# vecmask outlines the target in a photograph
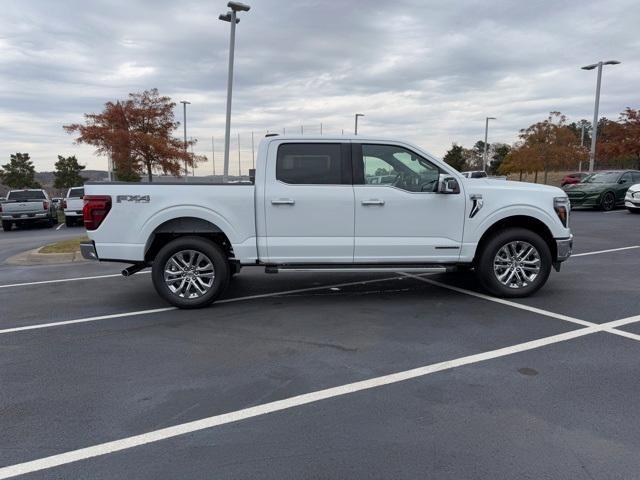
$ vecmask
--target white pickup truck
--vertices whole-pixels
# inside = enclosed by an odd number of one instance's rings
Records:
[[[62,206],[64,213],[66,227],[72,227],[78,223],[82,224],[83,220],[83,205],[84,187],[73,187],[68,190],[66,197],[62,200]]]
[[[41,189],[21,189],[9,191],[5,200],[0,205],[0,214],[4,231],[10,231],[14,225],[21,227],[29,224],[38,223],[44,223],[50,227],[58,223],[57,214],[57,209],[45,190]]]
[[[91,241],[80,246],[86,259],[133,263],[122,274],[126,276],[151,265],[154,287],[167,302],[182,308],[196,308],[212,303],[224,290],[233,275],[243,266],[261,266],[271,273],[286,269],[407,270],[439,271],[474,268],[481,285],[492,294],[507,297],[526,296],[538,290],[546,281],[553,266],[557,269],[571,254],[573,236],[569,228],[569,204],[566,194],[559,188],[526,183],[481,179],[467,180],[450,166],[416,146],[406,142],[362,137],[294,137],[269,135],[260,142],[254,184],[168,183],[86,183],[83,218]]]

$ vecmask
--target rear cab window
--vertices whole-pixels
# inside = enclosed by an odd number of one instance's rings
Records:
[[[32,191],[30,190],[25,190],[23,191],[11,191],[7,196],[7,201],[31,201],[46,200],[46,197],[43,191],[37,190]]]
[[[281,182],[293,185],[316,185],[351,184],[351,165],[348,144],[334,143],[285,143],[278,146],[276,165],[276,179]]]
[[[84,195],[84,188],[71,188],[68,194],[68,198],[82,198]]]

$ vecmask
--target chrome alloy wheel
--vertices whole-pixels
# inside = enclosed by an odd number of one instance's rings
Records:
[[[203,296],[210,290],[213,285],[215,277],[215,270],[212,262],[204,253],[194,250],[181,250],[172,255],[166,263],[164,269],[164,280],[168,288],[173,294],[183,298],[190,299],[198,298]]]
[[[531,284],[540,273],[541,258],[539,253],[536,248],[529,243],[522,241],[512,241],[502,246],[498,251],[494,259],[494,273],[499,282],[509,288],[516,289],[522,288]]]

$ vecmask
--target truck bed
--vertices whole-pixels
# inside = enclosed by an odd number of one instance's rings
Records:
[[[175,218],[187,218],[202,219],[223,230],[235,247],[235,256],[244,262],[255,261],[257,254],[256,244],[254,186],[250,184],[225,184],[173,182],[165,183],[90,182],[85,185],[85,195],[109,195],[112,199],[111,210],[103,222],[91,235],[101,260],[143,261],[148,240],[153,237],[154,233],[165,224]]]

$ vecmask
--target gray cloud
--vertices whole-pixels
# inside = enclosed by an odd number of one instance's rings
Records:
[[[351,131],[355,111],[366,113],[361,129],[368,133],[407,138],[440,155],[454,142],[471,144],[483,136],[484,116],[497,116],[490,133],[493,141],[514,142],[519,129],[545,117],[550,110],[560,110],[572,119],[592,117],[595,72],[580,71],[579,66],[602,59],[617,58],[624,64],[605,69],[601,113],[614,118],[624,107],[639,105],[638,87],[640,37],[635,33],[640,16],[640,6],[633,0],[569,2],[459,1],[453,2],[356,0],[352,2],[255,0],[249,13],[243,14],[238,30],[233,130],[242,132],[243,163],[250,162],[249,132],[305,128],[332,132]],[[176,100],[189,99],[189,132],[201,140],[196,150],[208,153],[211,134],[221,139],[223,131],[228,39],[228,25],[216,19],[225,9],[223,0],[216,6],[209,0],[182,2],[159,0],[101,0],[87,1],[4,0],[0,24],[0,162],[16,151],[30,151],[39,170],[51,169],[57,154],[77,154],[89,167],[104,168],[105,160],[93,156],[90,148],[74,146],[60,126],[81,119],[84,112],[99,111],[106,101],[125,97],[129,92],[156,87]]]

